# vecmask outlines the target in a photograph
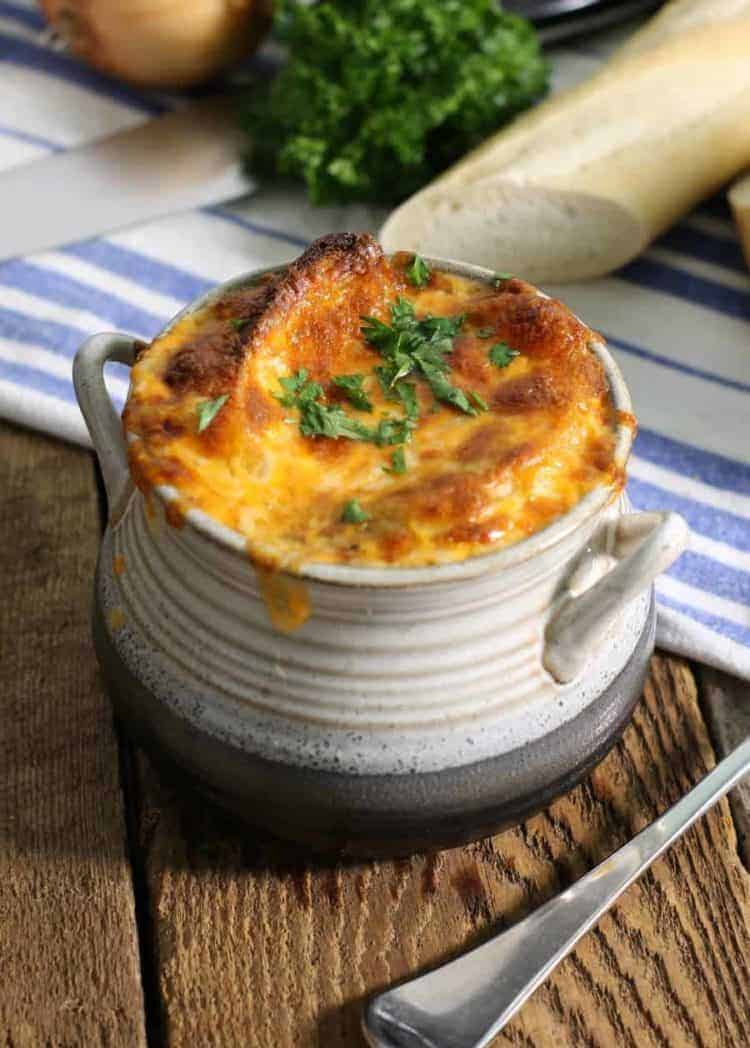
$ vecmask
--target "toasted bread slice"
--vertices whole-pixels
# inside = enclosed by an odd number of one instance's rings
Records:
[[[378,244],[369,234],[340,233],[325,236],[314,242],[280,277],[270,284],[263,301],[250,309],[251,323],[243,334],[245,357],[238,388],[243,403],[254,388],[272,396],[279,391],[278,378],[304,368],[313,380],[324,380],[340,369],[340,358],[346,355],[346,369],[355,370],[359,360],[350,355],[352,344],[361,342],[362,317],[368,315],[386,316],[388,303],[392,302],[404,285],[403,275],[398,276]],[[371,351],[363,348],[362,367],[371,367]]]
[[[214,311],[211,324],[203,324],[199,333],[170,358],[163,370],[164,383],[177,393],[189,389],[207,396],[216,396],[247,380],[247,372],[256,370],[258,352],[268,361],[276,352],[282,356],[285,369],[307,367],[314,377],[332,366],[331,352],[358,335],[362,315],[376,312],[397,294],[400,283],[377,242],[367,234],[340,233],[321,237],[282,273],[270,273],[223,297]],[[151,363],[156,371],[159,363],[152,350]]]

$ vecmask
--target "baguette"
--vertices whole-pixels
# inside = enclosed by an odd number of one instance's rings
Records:
[[[483,144],[430,185],[400,206],[384,224],[380,237],[386,250],[411,249],[429,255],[461,259],[518,273],[535,282],[577,280],[601,275],[627,262],[689,208],[750,164],[750,0],[679,0],[668,7],[615,54],[610,62],[589,80],[550,99]]]
[[[750,269],[750,172],[733,184],[729,192],[729,199],[747,263]]]
[[[750,6],[746,0],[673,0],[667,4],[638,31],[631,36],[612,57],[612,60],[643,52],[685,32],[705,27],[709,23],[714,24],[747,16]]]

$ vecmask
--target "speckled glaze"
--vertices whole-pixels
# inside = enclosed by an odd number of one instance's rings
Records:
[[[139,736],[166,764],[183,771],[218,801],[279,834],[322,847],[364,854],[396,853],[468,840],[515,821],[579,780],[610,748],[638,700],[653,639],[652,577],[676,556],[684,541],[685,527],[674,515],[628,514],[626,500],[596,489],[560,521],[520,544],[459,563],[412,570],[307,564],[288,584],[304,588],[311,614],[299,628],[286,634],[272,626],[256,572],[240,537],[194,509],[178,529],[166,519],[175,491],[160,488],[146,501],[127,477],[122,440],[109,405],[102,402],[101,366],[105,359],[129,357],[125,336],[98,336],[81,349],[76,365],[76,388],[105,472],[112,520],[103,541],[95,588],[95,646],[115,703]],[[618,409],[630,411],[628,392],[605,346],[597,345]],[[432,265],[487,280],[492,273],[433,259]],[[624,467],[633,435],[623,426],[618,434],[617,457]]]

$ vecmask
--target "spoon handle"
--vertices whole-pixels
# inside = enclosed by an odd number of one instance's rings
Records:
[[[750,737],[728,755],[674,806],[578,881],[519,922],[468,953],[432,971],[377,996],[368,1005],[364,1019],[364,1033],[372,1048],[485,1048],[529,996],[629,886],[645,870],[704,813],[750,771]]]

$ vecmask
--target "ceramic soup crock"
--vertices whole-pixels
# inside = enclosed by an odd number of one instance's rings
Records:
[[[122,423],[106,393],[102,375],[105,362],[133,363],[134,340],[121,334],[101,334],[89,339],[75,358],[76,393],[98,455],[110,505],[95,583],[94,632],[97,654],[116,710],[167,771],[186,773],[192,784],[250,822],[313,847],[362,854],[403,853],[477,838],[518,820],[579,781],[607,752],[627,722],[641,690],[654,639],[653,578],[676,558],[686,542],[687,526],[675,514],[630,512],[626,496],[599,487],[546,529],[515,545],[456,563],[419,568],[367,567],[313,563],[275,582],[310,610],[306,621],[290,632],[273,625],[264,595],[267,591],[239,535],[194,508],[177,527],[169,522],[177,491],[159,487],[147,499],[130,481]],[[628,390],[605,344],[592,345],[606,372],[618,418],[616,464],[625,468],[633,437]],[[483,269],[434,259],[430,265],[487,281],[494,275]],[[186,313],[258,276],[251,272],[191,304]]]

